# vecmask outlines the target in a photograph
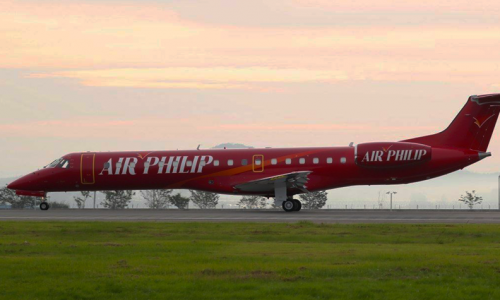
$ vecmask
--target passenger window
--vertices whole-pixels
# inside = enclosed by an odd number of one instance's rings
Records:
[[[346,158],[344,157],[343,156],[340,160],[341,163],[344,164],[346,163]]]
[[[330,164],[333,162],[333,159],[330,157],[327,158],[327,163]]]
[[[104,169],[109,169],[110,165],[109,161],[108,163],[107,161],[104,165]]]
[[[192,161],[187,161],[186,164],[186,166],[191,167],[192,165]]]
[[[319,163],[319,159],[317,158],[313,158],[313,162],[314,164],[318,164]]]
[[[244,166],[246,166],[248,163],[247,159],[242,159],[241,164]]]
[[[290,165],[291,163],[291,159],[289,158],[287,158],[286,161],[285,161],[287,165]]]
[[[206,161],[201,161],[200,164],[202,166],[206,166]]]
[[[231,159],[227,161],[228,166],[233,166],[233,159],[232,161]]]
[[[260,166],[261,164],[261,159],[256,159],[255,162],[256,165]]]
[[[299,161],[300,164],[304,164],[305,162],[305,158],[300,158]]]
[[[219,160],[214,160],[214,166],[219,166]]]
[[[173,166],[176,167],[177,167],[179,163],[180,162],[176,160],[173,162]]]
[[[272,160],[271,158],[271,163],[272,165],[276,165],[277,163],[277,159],[273,158]]]

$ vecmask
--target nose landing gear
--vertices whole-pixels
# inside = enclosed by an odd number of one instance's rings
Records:
[[[47,210],[51,207],[50,206],[46,201],[47,200],[43,199],[39,206],[40,208],[40,210]]]

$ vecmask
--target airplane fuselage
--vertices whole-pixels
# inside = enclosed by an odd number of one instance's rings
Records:
[[[368,151],[361,157],[356,155],[357,147],[299,148],[277,149],[228,149],[177,151],[105,152],[89,152],[68,154],[62,158],[60,164],[35,171],[18,184],[23,185],[22,190],[51,192],[62,191],[140,189],[194,189],[226,194],[258,194],[269,197],[274,196],[274,191],[265,190],[249,192],[238,191],[235,187],[242,183],[299,171],[311,171],[306,187],[308,191],[324,190],[353,185],[373,185],[410,183],[440,176],[463,168],[481,159],[477,151],[467,150],[433,148],[429,158],[423,157],[418,150],[384,150],[382,145],[395,145],[403,143],[373,143],[373,151]],[[291,194],[301,193],[301,190],[293,190]]]

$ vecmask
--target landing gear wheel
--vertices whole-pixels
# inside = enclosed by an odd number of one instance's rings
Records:
[[[298,200],[294,200],[296,199],[292,200],[295,204],[295,211],[300,211],[301,209],[301,202]]]
[[[47,210],[51,207],[50,206],[47,202],[41,202],[39,206],[40,208],[40,210]]]
[[[296,202],[295,204],[294,200],[287,200],[283,202],[282,206],[284,210],[284,211],[289,212],[295,211],[296,206]]]

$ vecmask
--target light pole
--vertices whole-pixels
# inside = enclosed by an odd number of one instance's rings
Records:
[[[385,194],[389,194],[390,196],[390,209],[392,212],[392,202],[393,194],[397,194],[397,192],[388,192]]]

